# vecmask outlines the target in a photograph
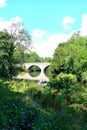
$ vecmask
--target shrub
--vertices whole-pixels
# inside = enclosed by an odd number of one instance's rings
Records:
[[[61,88],[68,88],[70,86],[75,84],[77,80],[75,75],[71,74],[69,74],[59,73],[61,74],[57,75],[56,80],[58,81],[60,89]]]
[[[87,81],[87,71],[86,71],[82,73],[82,82],[86,83]]]
[[[57,91],[60,90],[61,90],[61,92],[64,98],[68,104],[71,104],[71,101],[73,90],[75,90],[77,80],[76,76],[72,74],[68,74],[60,73],[61,74],[57,75],[55,80],[51,80],[51,87],[55,88]]]
[[[57,75],[56,78],[57,79],[53,79],[50,81],[50,85],[55,88],[59,90],[59,89],[68,88],[69,88],[75,85],[77,80],[76,76],[72,74],[67,74],[61,73]]]
[[[1,85],[4,81],[4,80],[0,78],[0,83]]]

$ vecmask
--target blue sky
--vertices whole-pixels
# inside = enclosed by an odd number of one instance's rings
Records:
[[[2,23],[5,23],[4,26],[14,18],[15,19],[20,18],[24,25],[29,32],[32,37],[33,42],[34,41],[33,45],[35,49],[35,50],[40,56],[45,57],[52,56],[54,52],[55,49],[60,42],[65,41],[69,38],[71,34],[77,30],[79,30],[83,32],[85,35],[87,32],[86,30],[87,26],[87,0],[42,0],[44,1],[38,0],[0,0],[0,18],[1,20],[0,25],[2,28]]]

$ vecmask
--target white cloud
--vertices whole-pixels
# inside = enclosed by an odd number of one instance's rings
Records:
[[[46,31],[45,30],[35,29],[33,32],[33,37],[38,38],[42,38],[45,34],[46,36]]]
[[[6,0],[0,0],[0,7],[5,7],[6,5]]]
[[[67,41],[69,37],[70,36],[66,34],[62,34],[58,33],[59,34],[55,34],[53,35],[48,37],[48,40],[41,43],[35,42],[34,43],[35,50],[38,54],[39,56],[44,57],[50,57],[51,56],[52,57],[55,50],[59,43]]]
[[[64,28],[64,29],[71,30],[72,28],[73,27],[69,25],[65,25]]]
[[[71,16],[65,16],[63,20],[62,19],[62,24],[63,26],[69,24],[73,24],[75,22],[75,18],[69,17]]]
[[[82,16],[82,20],[81,29],[80,28],[81,33],[83,36],[87,35],[87,14],[83,14]]]

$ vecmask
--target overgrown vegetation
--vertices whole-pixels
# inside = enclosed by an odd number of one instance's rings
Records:
[[[68,104],[66,96],[63,90],[59,91],[56,93],[55,89],[51,89],[50,87],[44,87],[38,86],[36,82],[35,83],[31,81],[22,81],[24,80],[18,81],[11,80],[9,81],[4,81],[0,80],[0,129],[7,129],[22,130],[26,129],[27,130],[39,130],[37,129],[44,130],[78,130],[86,130],[87,128],[87,101],[87,85],[85,85],[83,84],[81,88],[80,86],[82,85],[80,84],[79,83],[69,96],[69,99],[72,101]]]
[[[77,33],[72,36],[67,42],[63,43],[60,44],[56,49],[54,54],[53,59],[48,58],[42,59],[40,59],[36,53],[29,54],[25,53],[25,48],[21,43],[22,38],[18,40],[21,41],[17,43],[16,38],[15,36],[9,34],[5,31],[6,32],[0,32],[0,78],[1,76],[0,83],[0,129],[3,130],[87,130],[87,51],[87,39],[86,37],[82,37]],[[49,75],[50,79],[49,86],[39,86],[36,81],[18,80],[13,80],[11,79],[13,76],[18,70],[26,72],[27,71],[23,66],[18,68],[17,67],[17,63],[21,64],[25,61],[34,62],[41,62],[42,60],[45,61],[51,62],[51,67],[48,68],[46,72]],[[28,38],[27,40],[29,40],[29,35],[28,36],[26,32],[21,32],[22,35],[23,33],[23,38]],[[34,66],[33,66],[31,71],[38,70],[38,68]],[[30,59],[28,58],[31,57]]]
[[[70,73],[71,73],[77,76],[77,78],[80,82],[82,79],[82,73],[86,72],[87,70],[87,38],[85,37],[80,36],[79,33],[75,33],[67,42],[63,43],[60,44],[56,49],[53,57],[52,66],[52,77],[54,77],[58,74],[62,72],[65,73],[69,74]]]

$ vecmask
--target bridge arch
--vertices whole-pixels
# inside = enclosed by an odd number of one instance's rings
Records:
[[[44,72],[47,77],[51,76],[50,75],[50,68],[49,70],[50,65],[48,65],[48,66],[44,68]]]
[[[35,65],[31,65],[28,69],[28,72],[30,76],[35,77],[39,76],[41,72],[41,68],[39,66]]]
[[[27,69],[28,69],[33,66],[34,66],[34,65],[39,67],[41,70],[40,74],[36,77],[32,77],[29,73],[25,73],[27,74],[20,76],[19,74],[18,78],[26,79],[35,80],[42,80],[49,81],[49,79],[46,75],[44,71],[45,71],[45,67],[46,68],[51,65],[50,64],[49,62],[43,62],[41,63],[24,63],[24,67]]]

